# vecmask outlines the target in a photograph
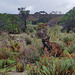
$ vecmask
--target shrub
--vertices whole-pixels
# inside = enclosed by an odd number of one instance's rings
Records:
[[[75,45],[73,44],[72,46],[66,47],[65,46],[65,50],[67,50],[71,55],[71,53],[75,53]]]
[[[39,22],[37,21],[32,21],[32,24],[35,25]]]
[[[31,45],[30,47],[28,44],[27,48],[24,48],[24,50],[20,52],[18,56],[19,58],[24,60],[25,63],[31,62],[35,62],[37,59],[38,61],[38,59],[40,55],[39,56],[39,51],[36,47],[35,45]]]
[[[8,50],[5,48],[4,49],[0,49],[0,59],[7,59],[11,57],[12,57],[12,53]]]
[[[39,30],[43,29],[47,30],[47,24],[45,23],[39,23],[37,26],[37,30]]]
[[[71,49],[71,53],[75,53],[75,42],[73,45],[72,43]]]
[[[46,56],[42,58],[41,57],[39,62],[36,62],[36,66],[37,65],[35,70],[35,66],[32,67],[32,65],[29,66],[29,71],[28,69],[29,74],[30,74],[34,75],[36,72],[36,75],[38,74],[41,75],[66,75],[72,73],[70,74],[74,74],[75,73],[74,68],[75,70],[75,63],[74,65],[75,60],[70,58],[71,59],[65,59],[61,58],[61,59],[56,58],[56,59],[52,57],[51,58]]]
[[[27,45],[28,45],[32,43],[31,39],[28,37],[25,38],[26,44]]]
[[[40,38],[44,38],[47,34],[47,24],[45,23],[41,23],[37,25],[37,30],[36,35]]]
[[[3,61],[4,60],[0,60],[0,69],[4,67],[2,65]]]
[[[23,20],[18,17],[19,16],[8,14],[0,14],[1,17],[0,18],[1,21],[0,30],[4,31],[8,31],[10,33],[16,33],[14,34],[19,33],[20,33],[22,28],[24,28],[20,25],[22,24],[25,25],[23,23],[25,22],[21,21]]]
[[[59,23],[59,24],[63,26],[63,30],[66,30],[68,32],[71,30],[75,31],[74,30],[73,28],[75,27],[75,10],[73,9],[72,9],[64,15],[61,19]]]
[[[27,29],[27,31],[31,32],[30,33],[34,31],[34,28],[31,26],[30,25]]]
[[[10,65],[10,64],[13,65],[10,63],[12,63],[16,62],[14,60],[6,59],[7,60],[2,59],[1,61],[0,59],[0,69],[3,68],[9,67]],[[12,67],[12,66],[11,66],[11,67]]]
[[[15,43],[10,39],[11,46],[11,50],[14,51],[20,51],[20,46],[17,42]]]
[[[46,17],[42,16],[42,17],[38,19],[38,23],[43,22],[41,23],[46,23],[50,20]]]
[[[72,28],[73,32],[75,32],[75,27]]]
[[[22,31],[21,30],[18,26],[14,24],[15,25],[11,24],[10,24],[9,28],[8,25],[6,28],[8,29],[6,30],[10,29],[9,32],[11,34],[18,34]]]
[[[0,69],[4,68],[6,64],[7,65],[8,64],[7,60],[0,60]]]
[[[71,43],[72,41],[74,39],[68,36],[64,36],[63,38],[63,42],[67,44],[68,46],[70,41]]]
[[[19,72],[23,72],[24,70],[24,63],[22,62],[18,62],[16,66],[16,71]]]
[[[35,29],[35,27],[31,25],[30,24],[27,28],[27,30],[25,32],[28,34],[33,33]]]

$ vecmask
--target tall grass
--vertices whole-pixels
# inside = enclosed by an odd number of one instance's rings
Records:
[[[31,65],[28,67],[30,67],[28,71],[29,72],[31,72],[29,74],[33,75],[37,74],[37,75],[41,74],[39,75],[62,75],[73,74],[74,75],[75,71],[75,62],[74,64],[75,60],[71,58],[69,59],[65,58],[67,59],[61,58],[62,59],[51,57],[52,58],[48,57],[44,56],[46,57],[40,58],[41,59],[37,62],[36,63],[37,68],[36,66],[35,68],[35,65]]]

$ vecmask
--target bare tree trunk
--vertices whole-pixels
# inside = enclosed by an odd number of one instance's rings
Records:
[[[26,23],[26,19],[25,22],[25,31],[27,28]]]

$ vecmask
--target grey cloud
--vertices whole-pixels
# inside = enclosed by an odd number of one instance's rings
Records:
[[[43,10],[49,13],[52,11],[63,11],[61,12],[65,13],[74,7],[75,3],[75,0],[0,0],[0,13],[12,13],[13,14],[18,13],[20,12],[16,9],[19,7],[28,7],[25,9],[29,9],[31,12],[32,13],[36,12],[37,11]]]

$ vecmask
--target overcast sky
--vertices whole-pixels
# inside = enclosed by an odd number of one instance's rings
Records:
[[[17,14],[20,12],[16,9],[19,7],[26,7],[26,9],[30,10],[30,13],[34,13],[38,11],[47,11],[45,12],[50,13],[52,11],[62,11],[62,13],[66,13],[67,12],[75,6],[75,0],[0,0],[0,13],[6,13]]]

